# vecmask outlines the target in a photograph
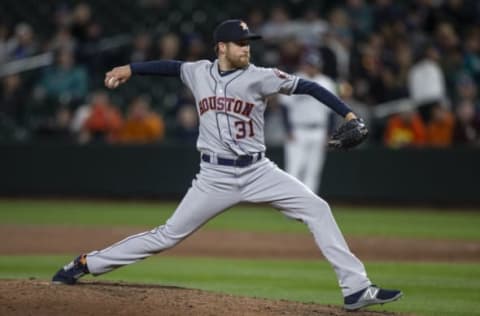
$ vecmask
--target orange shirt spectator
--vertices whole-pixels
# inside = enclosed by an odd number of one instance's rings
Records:
[[[389,147],[400,148],[398,147],[423,146],[426,142],[426,128],[419,114],[415,112],[405,112],[403,113],[394,115],[388,120],[384,137],[384,143]]]
[[[452,113],[447,109],[440,105],[432,109],[432,117],[431,121],[427,125],[427,143],[432,146],[437,147],[447,147],[452,144],[454,124],[455,124],[454,117]]]
[[[127,118],[124,125],[120,129],[116,138],[117,142],[144,143],[158,141],[162,140],[164,138],[165,130],[165,125],[162,117],[151,110],[148,102],[145,98],[139,97],[132,101]]]
[[[84,128],[90,135],[90,139],[103,140],[108,140],[121,128],[123,121],[121,114],[117,108],[111,104],[107,94],[103,92],[97,92],[92,96],[91,111],[84,124]]]

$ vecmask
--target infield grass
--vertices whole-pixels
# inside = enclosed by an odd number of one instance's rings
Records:
[[[170,285],[247,296],[341,305],[342,299],[332,268],[324,261],[274,260],[246,260],[207,258],[179,258],[167,256],[157,256],[97,278],[95,280],[109,280]],[[416,315],[441,316],[465,316],[480,315],[480,266],[476,264],[394,263],[367,262],[366,265],[372,280],[378,284],[387,287],[403,289],[405,296],[399,301],[388,305],[369,308],[378,311],[383,310],[412,313]],[[34,278],[48,280],[59,267],[72,259],[72,256],[0,256],[0,278]]]
[[[20,200],[0,200],[0,224],[63,225],[100,226],[136,226],[153,227],[163,224],[175,209],[177,203],[149,202],[72,201]],[[452,210],[448,211],[438,211],[425,209],[377,208],[358,208],[338,207],[332,206],[333,213],[344,234],[351,236],[381,236],[410,238],[480,240],[480,212]],[[217,230],[224,230],[308,233],[305,225],[288,219],[274,209],[267,206],[260,206],[240,205],[218,216],[207,224],[206,229]]]

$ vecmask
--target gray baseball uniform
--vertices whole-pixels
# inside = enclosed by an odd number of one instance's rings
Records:
[[[192,91],[196,101],[200,122],[197,146],[201,154],[200,170],[187,193],[173,214],[165,224],[154,229],[127,238],[103,250],[91,252],[87,255],[88,269],[95,276],[125,265],[130,264],[172,247],[194,232],[209,220],[226,209],[240,202],[266,202],[289,217],[304,222],[313,234],[316,243],[335,270],[344,296],[354,293],[370,285],[363,265],[350,251],[332,215],[329,205],[299,181],[281,170],[264,155],[265,149],[263,130],[263,115],[266,105],[266,97],[276,93],[289,94],[293,92],[298,82],[298,77],[286,74],[275,69],[257,67],[252,65],[221,76],[217,62],[203,61],[183,63],[181,67],[181,79]]]

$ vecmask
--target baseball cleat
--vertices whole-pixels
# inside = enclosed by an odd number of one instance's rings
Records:
[[[85,275],[89,273],[89,271],[87,266],[86,255],[82,254],[75,259],[71,262],[62,268],[53,276],[52,281],[53,284],[65,284],[72,285],[76,283],[78,279]]]
[[[345,297],[344,300],[344,309],[352,311],[368,306],[378,304],[383,304],[395,301],[402,297],[403,293],[399,290],[395,290],[381,289],[375,285],[371,285],[366,288],[360,291]]]

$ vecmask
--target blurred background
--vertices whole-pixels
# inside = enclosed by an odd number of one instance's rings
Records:
[[[336,93],[366,120],[371,132],[368,142],[357,150],[347,153],[329,151],[318,194],[328,198],[344,201],[480,205],[478,187],[480,152],[480,2],[472,0],[422,0],[402,1],[384,0],[308,1],[304,0],[224,2],[183,0],[98,1],[23,1],[3,0],[0,17],[0,196],[66,196],[151,197],[180,196],[185,191],[198,167],[198,155],[194,148],[198,125],[194,100],[178,78],[136,77],[114,92],[103,88],[104,73],[114,66],[156,59],[198,60],[214,58],[212,31],[219,22],[229,18],[240,18],[246,21],[252,31],[262,34],[266,40],[252,44],[253,62],[259,66],[276,67],[291,73],[296,73],[305,61],[306,54],[316,54],[320,59],[320,71],[334,81]],[[283,167],[283,146],[290,132],[281,118],[281,102],[272,99],[266,118],[265,134],[270,158]],[[338,123],[332,114],[330,130]]]

